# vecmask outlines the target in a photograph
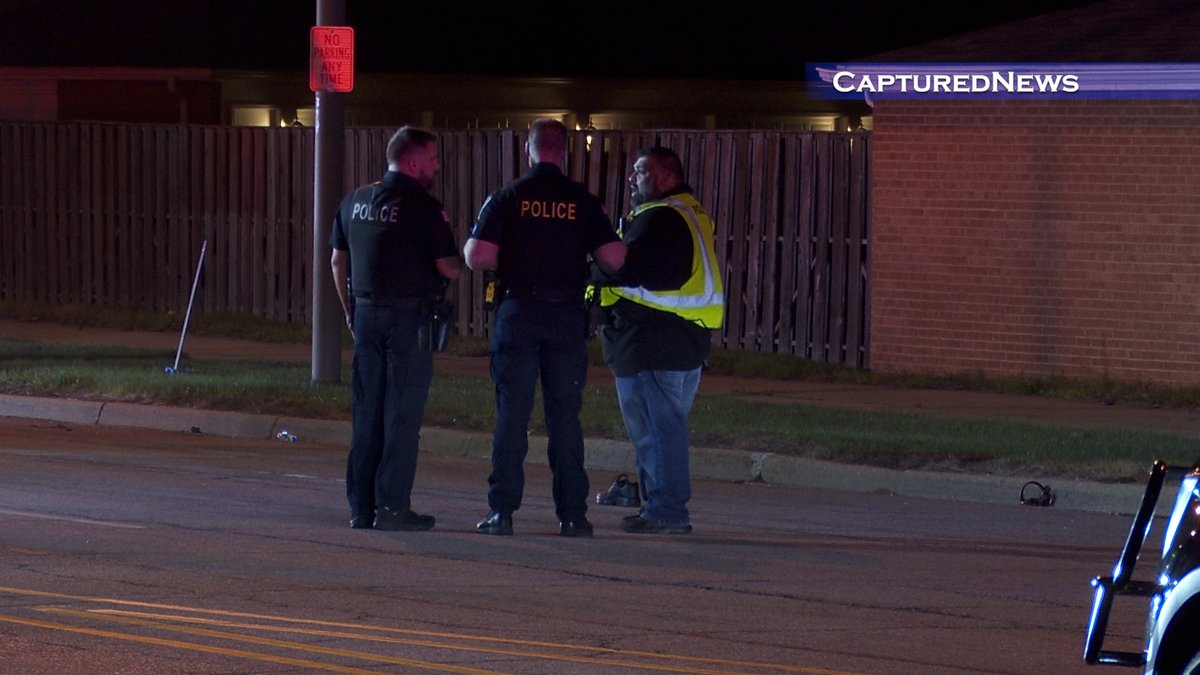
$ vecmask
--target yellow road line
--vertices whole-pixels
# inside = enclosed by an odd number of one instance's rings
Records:
[[[300,643],[199,628],[191,628],[128,617],[120,617],[105,613],[104,617],[115,622],[129,625],[176,631],[189,635],[242,642],[263,646],[288,649],[324,655],[371,661],[393,665],[402,665],[443,672],[459,673],[465,675],[492,675],[494,671],[439,664],[420,660],[389,656],[331,647],[322,647]],[[91,619],[97,618],[96,612],[71,610],[63,608],[45,607],[38,610],[78,618]]]
[[[0,614],[0,621],[52,630],[70,632],[153,645],[246,659],[354,675],[382,675],[384,671],[378,671],[338,666],[309,660],[265,655],[253,652],[129,634],[21,617]]]
[[[701,669],[695,666],[653,664],[645,662],[538,652],[490,646],[474,646],[409,638],[364,635],[358,633],[239,623],[231,621],[128,612],[117,610],[89,610],[84,616],[111,616],[114,620],[141,625],[159,625],[130,618],[117,620],[117,616],[137,616],[160,621],[187,622],[249,630],[272,631],[321,637],[343,638],[383,644],[412,646],[461,652],[479,653],[537,659],[665,672],[690,673],[698,675],[727,675],[745,671],[747,664],[735,663],[742,669],[737,671]],[[390,663],[389,658],[366,652],[354,652],[363,660]],[[240,639],[237,634],[221,634],[229,639]],[[672,660],[672,656],[655,655],[659,659]],[[572,645],[561,645],[561,649],[574,649]],[[68,610],[61,610],[62,614],[78,614]],[[615,655],[621,655],[618,650],[610,650]]]
[[[372,631],[386,635],[400,635],[468,641],[524,647],[569,650],[635,658],[642,658],[748,669],[773,670],[781,672],[803,673],[809,675],[860,675],[854,672],[783,664],[666,654],[637,650],[625,650],[585,645],[471,635],[436,631],[405,629],[383,626],[365,626],[357,623],[328,621],[233,611],[198,608],[167,604],[83,596],[0,586],[0,593],[150,609],[154,609],[291,624],[299,624],[353,630],[355,639],[372,639],[361,631]],[[494,653],[547,658],[553,657],[530,653],[506,651],[495,649]],[[482,651],[465,646],[453,646],[442,648]],[[596,662],[613,665],[612,661],[602,659],[582,662]],[[638,664],[634,667],[649,669],[656,668],[647,664]],[[692,669],[681,672],[702,672]]]
[[[705,673],[711,675],[727,675],[728,671],[702,670],[681,666],[675,667],[635,662],[483,647],[408,638],[364,635],[361,631],[347,632],[239,622],[227,620],[107,609],[88,610],[90,614],[128,616],[162,621],[181,622],[253,630],[282,632],[319,637],[342,638],[389,644],[398,644],[450,650],[496,654],[581,663],[590,663],[669,672]],[[750,669],[805,673],[812,675],[855,675],[847,672],[778,664],[692,657],[577,645],[550,643],[536,643],[545,647],[565,650],[588,651],[628,657],[633,656],[650,657],[660,660],[691,662],[704,662],[710,665],[723,665],[739,668],[738,673]],[[442,635],[447,638],[477,639],[472,636]]]
[[[0,508],[0,514],[37,519],[64,521],[78,523],[88,525],[126,529],[146,529],[146,526],[133,523],[124,523],[112,521],[103,521],[85,518],[41,513],[37,512],[13,510]]]

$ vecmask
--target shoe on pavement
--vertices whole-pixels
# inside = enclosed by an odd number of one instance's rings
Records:
[[[686,534],[691,533],[692,529],[691,524],[673,525],[669,525],[648,520],[639,515],[635,515],[623,519],[619,526],[621,530],[631,533],[652,534]]]
[[[513,534],[512,519],[511,514],[505,514],[498,512],[491,512],[488,517],[481,521],[477,525],[477,531],[483,534],[508,536]]]
[[[435,523],[435,517],[428,515],[418,514],[407,508],[398,510],[387,507],[383,507],[378,510],[374,523],[374,529],[390,531],[421,531],[433,529]]]
[[[569,521],[564,521],[560,523],[560,535],[566,537],[572,537],[591,538],[593,535],[593,525],[585,518],[582,517],[577,519]]]
[[[351,529],[373,529],[373,524],[375,519],[374,515],[367,516],[359,515],[352,515],[350,522]]]
[[[641,505],[638,483],[629,481],[627,474],[620,474],[614,480],[606,492],[598,493],[595,498],[597,504],[625,507],[637,507]]]

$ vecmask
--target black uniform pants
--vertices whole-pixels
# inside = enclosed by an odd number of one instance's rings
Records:
[[[548,461],[553,473],[552,493],[559,521],[579,520],[586,514],[589,485],[584,465],[584,443],[579,417],[587,371],[587,359],[585,341],[586,315],[582,302],[549,302],[541,300],[509,297],[498,308],[490,347],[492,376],[496,393],[497,419],[493,437],[492,472],[489,478],[488,503],[493,511],[510,514],[520,507],[524,488],[523,464],[528,451],[528,426],[534,403],[536,383],[540,374],[548,439]]]
[[[377,506],[401,510],[409,507],[416,466],[419,433],[432,377],[432,352],[416,350],[418,330],[429,318],[418,309],[359,304],[356,308],[354,321],[355,351],[352,369],[352,439],[347,465],[347,493],[352,516],[370,518]]]

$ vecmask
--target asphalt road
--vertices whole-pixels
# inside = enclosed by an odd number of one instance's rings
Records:
[[[428,456],[420,464],[413,506],[440,518],[436,530],[420,533],[353,531],[347,525],[341,447],[0,418],[0,673],[289,673],[308,672],[701,673],[1094,673],[1079,658],[1093,575],[1108,572],[1127,531],[1128,517],[1054,509],[783,487],[761,483],[696,482],[692,536],[625,535],[616,526],[627,510],[595,506],[589,515],[598,529],[592,541],[558,538],[545,469],[533,468],[514,537],[485,537],[472,530],[485,511],[485,462]],[[1137,607],[1114,619],[1110,648],[1134,648],[1142,624]],[[597,491],[612,477],[592,474]]]

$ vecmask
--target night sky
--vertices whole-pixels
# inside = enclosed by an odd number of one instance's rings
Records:
[[[806,62],[850,60],[1072,6],[1089,4],[1089,0],[996,1],[980,0],[964,5],[867,1],[836,6],[831,2],[652,2],[539,3],[525,2],[400,2],[393,0],[346,0],[348,24],[356,28],[357,71],[502,74],[548,76],[677,77],[756,79],[800,79]],[[315,22],[316,0],[154,0],[4,0],[0,5],[0,66],[126,66],[307,69],[308,30]]]

